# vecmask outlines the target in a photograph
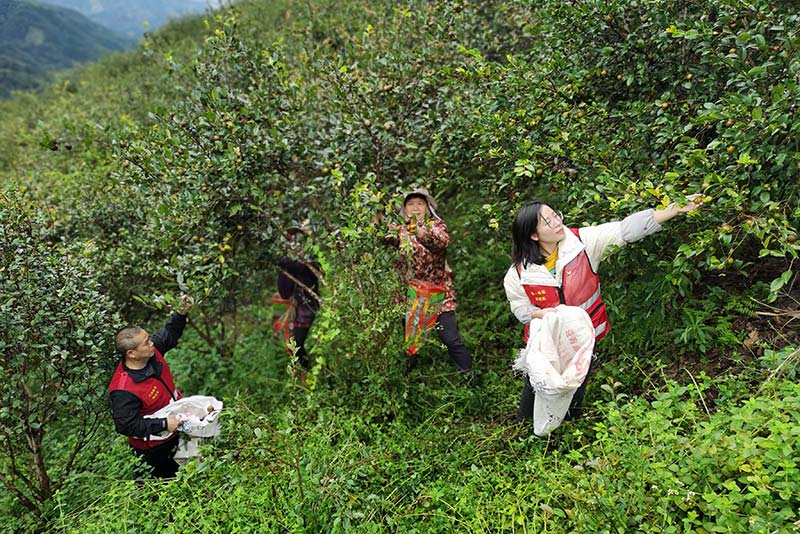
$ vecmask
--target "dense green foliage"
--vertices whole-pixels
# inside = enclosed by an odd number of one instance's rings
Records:
[[[2,239],[27,239],[33,251],[51,241],[66,263],[78,262],[95,284],[98,326],[114,333],[109,301],[128,320],[156,330],[181,291],[200,300],[180,347],[170,354],[174,374],[185,393],[214,394],[226,401],[223,436],[171,484],[134,484],[130,453],[105,418],[96,458],[82,453],[56,495],[36,501],[42,516],[9,520],[13,531],[45,526],[57,531],[337,531],[774,532],[798,521],[797,274],[799,203],[796,105],[800,100],[799,16],[781,3],[710,0],[702,2],[391,2],[244,1],[212,18],[179,20],[145,39],[137,50],[73,72],[38,96],[22,94],[0,106],[0,184],[4,186],[2,227],[14,228],[16,205],[48,220],[46,235],[27,237],[17,229]],[[604,292],[614,325],[589,390],[590,413],[543,441],[510,421],[521,385],[508,371],[520,334],[502,293],[512,215],[521,204],[539,195],[565,212],[568,225],[617,219],[639,209],[669,204],[697,191],[707,196],[702,212],[669,222],[661,233],[618,251],[603,267]],[[405,370],[391,251],[381,246],[385,223],[396,215],[399,190],[425,184],[437,195],[452,237],[449,249],[459,295],[459,325],[483,378],[479,386],[453,374],[441,345],[429,342],[418,369]],[[309,218],[314,231],[305,251],[324,267],[323,304],[309,343],[315,365],[304,387],[287,372],[288,355],[268,334],[275,261],[287,248],[282,229]],[[58,436],[47,451],[58,465],[79,422],[64,418],[45,433]],[[38,293],[37,281],[10,271],[7,299]],[[21,501],[9,492],[0,498],[14,518]],[[103,344],[89,328],[93,352]],[[86,400],[104,401],[99,387]]]
[[[81,62],[94,60],[109,52],[123,50],[133,44],[131,40],[93,22],[75,11],[24,0],[1,0],[0,5],[0,98],[8,97],[12,90],[29,89],[37,86],[44,81],[49,72],[70,67]]]
[[[72,246],[60,243],[53,231],[53,220],[17,196],[1,194],[0,199],[0,291],[4,296],[0,311],[0,349],[3,355],[0,377],[0,419],[3,451],[7,458],[0,467],[6,488],[29,510],[39,514],[41,502],[48,500],[71,472],[77,455],[95,439],[95,434],[102,421],[103,399],[96,393],[104,387],[111,362],[107,356],[111,347],[106,329],[120,326],[110,300],[102,294],[86,252]],[[64,424],[67,413],[71,420]]]

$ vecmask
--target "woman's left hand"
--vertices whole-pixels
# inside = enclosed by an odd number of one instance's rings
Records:
[[[655,210],[654,215],[654,219],[657,223],[661,224],[669,220],[682,213],[687,213],[699,209],[703,204],[704,194],[692,194],[685,197],[688,203],[680,207],[677,203],[670,203],[666,208]]]

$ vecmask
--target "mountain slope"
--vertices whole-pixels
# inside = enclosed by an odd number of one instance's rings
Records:
[[[217,0],[138,0],[134,2],[123,0],[42,0],[46,3],[76,10],[93,21],[130,38],[137,39],[145,32],[145,22],[148,30],[152,30],[163,25],[171,18],[191,13],[202,13],[208,6],[215,7],[221,3]]]
[[[11,90],[34,88],[46,77],[48,71],[67,68],[81,62],[93,60],[110,51],[123,50],[132,44],[131,40],[116,34],[102,26],[93,22],[74,10],[40,4],[26,0],[0,0],[0,97],[8,96]]]

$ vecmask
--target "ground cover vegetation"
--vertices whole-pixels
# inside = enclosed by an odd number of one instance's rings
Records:
[[[179,20],[145,38],[135,50],[65,74],[46,90],[0,103],[0,230],[1,316],[2,522],[5,531],[402,532],[789,532],[800,521],[797,254],[800,72],[798,18],[790,3],[758,1],[408,2],[243,1],[215,15]],[[538,196],[564,211],[567,224],[602,222],[698,193],[706,195],[703,212],[670,222],[666,231],[617,252],[604,266],[604,291],[613,324],[588,391],[587,415],[543,440],[512,421],[521,383],[509,371],[521,334],[505,303],[501,279],[510,262],[510,221],[519,205]],[[157,329],[182,291],[199,299],[181,345],[170,353],[174,375],[186,394],[213,394],[226,402],[222,435],[171,482],[136,481],[126,442],[114,434],[103,391],[113,363],[112,333],[123,321]],[[461,329],[483,378],[478,385],[459,380],[439,343],[429,342],[416,369],[405,371],[392,255],[382,245],[385,221],[395,216],[399,191],[423,184],[435,191],[450,229]],[[307,219],[314,229],[305,251],[324,267],[323,306],[308,343],[314,366],[304,386],[288,372],[289,355],[269,332],[276,259],[286,251],[283,229]]]

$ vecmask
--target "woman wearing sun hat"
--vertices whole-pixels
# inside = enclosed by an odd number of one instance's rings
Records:
[[[472,371],[472,359],[469,351],[461,339],[456,322],[456,293],[453,282],[453,273],[447,262],[447,248],[450,241],[450,237],[447,226],[437,213],[437,203],[425,188],[416,188],[403,195],[403,203],[400,214],[405,224],[390,223],[386,241],[391,245],[399,248],[401,252],[397,267],[404,285],[415,279],[435,284],[444,288],[445,296],[437,322],[438,335],[458,370],[465,373]]]

